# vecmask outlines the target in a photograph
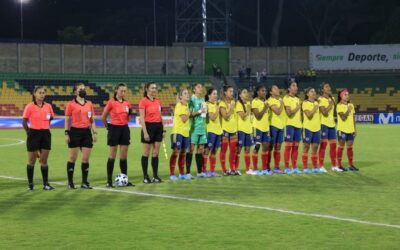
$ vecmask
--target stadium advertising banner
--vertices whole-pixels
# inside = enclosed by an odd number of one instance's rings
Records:
[[[364,114],[360,113],[362,114],[355,114],[355,119],[356,123],[373,123],[374,121],[374,114]]]
[[[374,122],[376,124],[400,124],[400,113],[375,113]]]
[[[0,128],[22,128],[22,118],[20,117],[0,117]],[[65,117],[55,117],[51,122],[51,127],[54,128],[64,128]],[[165,128],[166,127],[172,127],[173,125],[173,117],[171,116],[163,116],[163,120]],[[140,117],[135,117],[129,121],[129,127],[140,127],[139,118]],[[99,127],[104,127],[103,123],[101,119],[95,119],[96,126]]]
[[[381,70],[400,69],[400,44],[395,44],[393,45],[360,45],[338,46],[310,46],[309,51],[309,62],[310,68],[317,70]]]

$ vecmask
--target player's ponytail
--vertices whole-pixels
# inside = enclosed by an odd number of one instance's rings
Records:
[[[243,89],[239,90],[238,100],[241,104],[245,113],[246,113],[246,108],[245,104],[243,100],[240,96],[242,92],[246,90],[247,91],[246,89]]]

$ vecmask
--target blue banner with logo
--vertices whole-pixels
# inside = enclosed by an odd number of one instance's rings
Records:
[[[375,113],[374,116],[374,123],[377,124],[400,124],[400,113]]]

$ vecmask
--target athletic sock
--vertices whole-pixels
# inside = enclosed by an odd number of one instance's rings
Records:
[[[341,146],[338,147],[337,156],[338,166],[341,167],[342,167],[342,163],[343,147]]]
[[[35,166],[27,164],[27,174],[28,182],[29,184],[33,184],[34,167]]]
[[[158,171],[159,159],[157,155],[156,157],[152,157],[151,162],[153,173],[153,177],[158,177]]]
[[[176,162],[178,156],[177,153],[172,153],[172,155],[171,155],[169,164],[170,166],[170,176],[174,175],[175,168]]]
[[[280,165],[280,159],[281,157],[280,150],[274,150],[274,167],[275,169],[279,169],[280,168],[279,163]]]
[[[148,156],[146,157],[147,156],[142,156],[141,158],[141,162],[143,174],[144,177],[148,177],[148,161],[149,157]]]
[[[250,152],[245,152],[244,154],[244,158],[246,169],[246,171],[249,171],[250,169],[251,160],[250,156]]]
[[[75,163],[69,162],[67,162],[67,171],[68,183],[73,183],[73,177],[74,173]]]
[[[291,142],[287,142],[285,143],[284,158],[284,164],[286,169],[290,168],[289,167],[290,156],[292,147],[292,143]]]
[[[46,165],[42,165],[41,168],[41,172],[43,181],[43,185],[47,185],[48,183],[48,166]]]
[[[327,141],[326,139],[322,139],[321,142],[319,150],[319,166],[322,167],[324,166],[324,161],[325,153],[327,145]]]
[[[235,171],[236,163],[236,157],[237,139],[232,137],[229,143],[229,159],[230,169],[231,171]]]
[[[268,168],[268,163],[267,163],[268,161],[269,151],[262,151],[261,156],[262,164],[262,168],[263,170],[267,170]]]
[[[198,153],[196,155],[195,153],[195,158],[197,167],[197,171],[199,174],[202,173],[203,165],[203,155]]]
[[[298,147],[299,147],[297,143],[295,143],[292,148],[291,156],[292,162],[292,168],[297,168],[298,151]]]
[[[178,161],[179,173],[182,175],[184,175],[185,166],[186,154],[187,153],[181,153],[180,152]]]
[[[128,169],[127,163],[127,159],[120,159],[120,167],[121,173],[125,174],[126,176],[127,174],[127,167]]]
[[[336,140],[331,140],[330,143],[330,155],[332,167],[336,166],[336,149],[337,151],[336,146],[337,148]]]
[[[220,155],[220,159],[221,167],[223,172],[226,172],[226,154],[228,146],[228,140],[225,138],[223,138],[221,146]]]
[[[351,147],[347,147],[347,154],[349,165],[349,166],[353,166],[353,148]]]
[[[210,171],[214,172],[215,171],[216,159],[216,152],[212,152],[210,156]]]
[[[115,159],[113,159],[109,158],[107,162],[107,181],[110,183],[112,183],[112,179],[114,166]]]
[[[186,153],[186,173],[189,174],[190,174],[191,170],[192,156],[194,154],[190,153]]]
[[[206,173],[207,172],[207,168],[208,156],[205,154],[203,154],[203,167],[202,172]]]
[[[311,153],[311,157],[312,165],[313,169],[316,169],[318,166],[317,162],[318,160],[317,153]]]
[[[253,170],[258,170],[258,152],[254,152],[254,150],[252,154]]]
[[[82,183],[87,183],[88,181],[89,165],[89,163],[81,163],[82,179]]]
[[[302,155],[303,169],[308,169],[308,154],[307,152],[303,152]]]

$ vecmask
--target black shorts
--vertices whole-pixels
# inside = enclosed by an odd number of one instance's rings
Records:
[[[111,146],[124,145],[130,145],[130,130],[128,126],[129,125],[115,125],[109,124],[108,127],[107,145]]]
[[[163,138],[163,125],[160,121],[160,123],[150,123],[146,122],[146,126],[150,139],[149,141],[145,141],[144,138],[144,134],[142,129],[141,134],[141,142],[143,143],[152,144],[155,142],[161,142]]]
[[[42,149],[47,150],[51,150],[51,134],[49,129],[38,130],[34,129],[29,129],[27,139],[27,144],[26,142],[28,152],[34,152]]]
[[[72,126],[69,133],[70,141],[68,144],[68,147],[71,148],[83,147],[88,148],[92,148],[93,146],[93,140],[90,128],[74,128]]]

